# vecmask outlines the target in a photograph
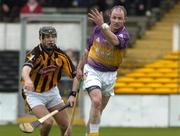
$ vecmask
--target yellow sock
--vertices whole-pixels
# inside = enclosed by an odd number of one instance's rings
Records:
[[[90,133],[89,136],[99,136],[99,135],[98,131],[97,133],[93,132],[95,133]]]

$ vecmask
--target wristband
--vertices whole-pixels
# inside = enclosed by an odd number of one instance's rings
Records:
[[[68,96],[70,96],[68,97],[72,96],[76,97],[77,92],[75,91],[71,91]]]
[[[109,25],[107,23],[103,23],[101,26],[101,28],[105,30],[108,29],[109,29]]]

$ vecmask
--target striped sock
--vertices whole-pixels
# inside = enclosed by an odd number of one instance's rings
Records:
[[[99,124],[90,124],[90,135],[88,136],[99,136],[99,132],[98,134],[99,130]]]

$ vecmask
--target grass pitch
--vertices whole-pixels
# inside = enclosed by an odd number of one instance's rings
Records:
[[[100,136],[180,136],[180,128],[129,128],[111,127],[104,127],[100,129]],[[0,136],[39,136],[39,131],[38,127],[33,133],[29,134],[23,133],[19,130],[18,125],[0,125]],[[74,126],[73,129],[73,136],[85,136],[85,127],[79,126]],[[59,130],[57,126],[53,126],[53,127],[49,136],[59,136]]]

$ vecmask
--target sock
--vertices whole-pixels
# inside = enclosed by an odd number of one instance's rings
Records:
[[[99,136],[99,133],[90,133],[89,136]]]
[[[90,133],[98,133],[99,131],[99,124],[90,124]]]

